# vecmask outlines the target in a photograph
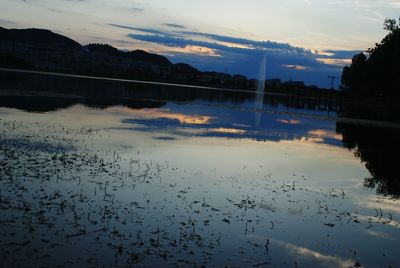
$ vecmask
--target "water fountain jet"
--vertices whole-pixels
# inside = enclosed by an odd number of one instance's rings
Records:
[[[259,72],[257,88],[256,95],[256,99],[255,106],[256,104],[255,110],[256,108],[256,117],[255,121],[256,125],[256,128],[259,129],[261,120],[261,111],[263,107],[265,89],[266,69],[266,54],[264,54],[263,58],[262,58]]]

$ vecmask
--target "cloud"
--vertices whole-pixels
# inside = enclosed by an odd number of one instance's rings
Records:
[[[341,8],[349,10],[356,16],[357,15],[366,20],[377,22],[382,22],[386,18],[384,14],[386,14],[400,8],[400,2],[397,0],[361,0],[363,1],[357,0],[352,1],[351,5],[349,5],[349,1],[336,0],[338,1],[330,1],[329,4],[337,6],[337,8]]]
[[[163,31],[151,28],[143,28],[123,25],[115,24],[108,24],[115,27],[128,29],[148,34],[153,34],[158,36],[131,34],[127,35],[132,38],[136,37],[141,39],[142,41],[147,41],[142,39],[148,39],[152,41],[157,41],[162,43],[167,42],[171,44],[170,40],[175,40],[177,44],[172,46],[182,46],[183,43],[190,44],[206,44],[210,47],[217,48],[225,48],[238,49],[235,51],[241,51],[241,49],[248,49],[260,51],[269,51],[273,50],[277,53],[284,54],[288,54],[308,56],[314,55],[311,51],[303,48],[291,46],[290,44],[270,41],[258,41],[247,39],[201,32],[187,31]],[[235,44],[238,46],[230,46],[225,43]],[[177,25],[173,24],[163,24],[169,26],[174,25],[175,28]],[[209,39],[204,41],[198,41],[200,36],[200,40]],[[185,27],[183,26],[177,26],[180,27]],[[192,37],[197,37],[197,39]],[[164,42],[161,40],[164,39]]]
[[[293,52],[299,54],[307,54],[311,56],[312,52],[303,48],[295,47],[287,43],[281,43],[270,41],[258,41],[242,38],[233,37],[207,33],[188,31],[181,31],[177,33],[191,36],[195,36],[204,37],[216,41],[231,43],[248,46],[249,48],[265,50],[275,49],[279,49]]]
[[[153,34],[159,34],[163,35],[164,33],[164,32],[159,30],[153,29],[149,29],[137,27],[130,26],[117,24],[109,24],[109,25],[114,27],[126,29],[131,30],[142,32]]]
[[[284,67],[293,69],[298,70],[306,70],[307,67],[299,65],[293,65],[287,64],[285,65],[281,65]]]
[[[173,28],[185,29],[186,27],[182,25],[171,23],[165,23],[162,25],[167,26]]]
[[[129,37],[133,39],[142,41],[147,42],[159,44],[170,47],[180,47],[182,48],[190,45],[201,46],[206,46],[210,48],[215,48],[215,46],[208,46],[208,43],[200,41],[190,40],[178,37],[167,35],[161,34],[163,35],[157,34],[152,35],[134,34],[128,34],[128,38]]]
[[[0,25],[16,25],[19,24],[15,22],[10,20],[0,18]]]
[[[350,65],[352,61],[350,60],[352,59],[343,59],[325,58],[317,58],[317,60],[325,64],[340,66],[346,65]]]
[[[144,9],[142,8],[131,8],[128,10],[135,13],[139,13],[144,11]]]
[[[350,59],[355,55],[361,52],[360,50],[326,50],[323,52],[329,54],[329,56],[326,55],[318,56],[322,58],[326,58],[345,59]]]
[[[287,43],[280,43],[272,41],[260,41],[242,38],[195,31],[181,30],[184,26],[172,24],[162,24],[174,29],[163,30],[151,28],[143,28],[117,24],[110,24],[110,26],[131,30],[127,35],[131,39],[159,46],[159,53],[169,56],[171,61],[188,63],[201,70],[213,70],[217,71],[243,74],[251,78],[257,77],[261,60],[266,53],[267,57],[267,78],[279,78],[283,80],[301,80],[309,84],[316,84],[322,87],[331,87],[327,79],[328,75],[340,76],[342,68],[348,63],[352,56],[360,52],[355,51],[327,50],[319,53],[300,47],[293,46]]]

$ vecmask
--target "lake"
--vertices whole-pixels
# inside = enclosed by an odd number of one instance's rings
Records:
[[[341,107],[336,103],[322,103],[315,100],[304,100],[266,94],[261,110],[255,103],[255,93],[191,88],[74,78],[53,77],[44,75],[0,72],[0,219],[1,267],[110,267],[123,266],[152,267],[156,265],[164,267],[359,267],[397,267],[400,263],[398,247],[400,240],[400,190],[397,153],[400,148],[400,125],[395,122],[376,121],[349,113],[349,107]]]

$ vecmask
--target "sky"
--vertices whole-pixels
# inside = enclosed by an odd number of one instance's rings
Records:
[[[373,46],[387,34],[383,29],[384,18],[398,18],[400,14],[400,0],[200,0],[17,0],[0,0],[0,26],[7,28],[44,28],[67,36],[84,45],[90,43],[107,43],[123,50],[141,49],[166,56],[172,63],[185,62],[203,71],[217,71],[245,75],[250,78],[258,78],[262,58],[267,55],[267,79],[278,78],[284,80],[300,80],[309,85],[317,85],[321,87],[330,87],[328,76],[340,76],[343,67],[350,64],[352,56]],[[339,85],[340,78],[335,81],[335,88]]]

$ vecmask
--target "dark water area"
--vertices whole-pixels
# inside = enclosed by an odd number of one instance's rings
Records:
[[[128,266],[151,267],[158,265],[169,267],[255,267],[259,266],[290,267],[389,267],[399,266],[398,247],[400,239],[400,189],[396,155],[400,148],[400,125],[396,123],[396,113],[371,109],[366,113],[356,112],[356,107],[338,102],[267,93],[260,110],[254,92],[191,88],[27,74],[0,72],[0,221],[1,267],[55,266],[102,267]]]

